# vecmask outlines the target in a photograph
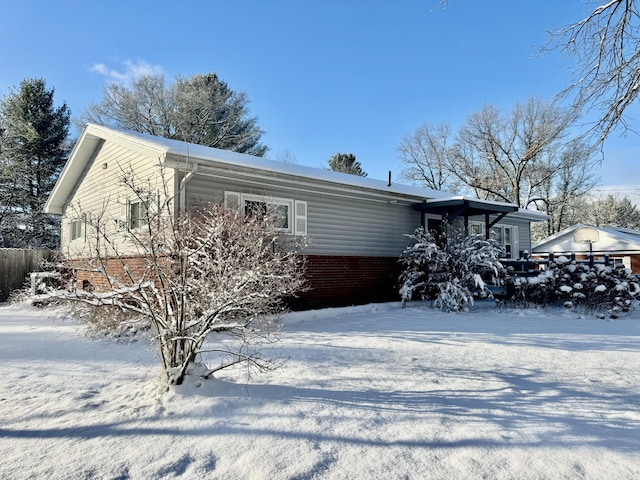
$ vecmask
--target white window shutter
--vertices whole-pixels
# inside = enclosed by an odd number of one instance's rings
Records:
[[[295,228],[294,235],[307,235],[307,201],[295,201],[295,224],[294,222]]]
[[[225,191],[224,196],[224,205],[225,209],[232,210],[240,213],[241,197],[240,193],[236,192]]]
[[[512,258],[517,260],[520,256],[519,237],[518,227],[516,226],[512,226]]]
[[[130,228],[131,222],[131,214],[130,203],[129,199],[126,199],[121,205],[121,215],[120,215],[123,222],[123,227],[126,229]]]

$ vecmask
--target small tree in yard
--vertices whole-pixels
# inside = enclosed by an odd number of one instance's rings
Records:
[[[74,288],[60,296],[97,308],[108,306],[147,318],[157,335],[160,357],[169,384],[181,384],[187,374],[195,371],[199,355],[206,351],[220,353],[221,363],[201,373],[207,378],[218,370],[243,362],[259,369],[269,368],[273,363],[261,357],[258,346],[264,341],[271,338],[277,327],[277,314],[283,311],[282,300],[294,295],[304,284],[300,241],[286,236],[275,228],[270,215],[241,216],[238,211],[231,211],[218,204],[207,205],[176,215],[171,210],[171,202],[152,188],[139,188],[142,183],[131,175],[124,175],[123,180],[140,205],[121,226],[118,234],[108,233],[108,225],[114,221],[104,213],[84,216],[94,233],[92,248],[94,253],[88,268],[103,275],[108,284],[106,291]],[[135,246],[141,266],[134,268],[129,266],[130,255],[118,254],[123,234],[129,245]],[[216,333],[228,334],[236,341],[208,350],[205,344],[208,336]],[[105,275],[113,270],[113,261],[120,268],[120,275]]]
[[[400,277],[400,292],[403,304],[414,298],[433,299],[435,307],[447,311],[459,311],[474,303],[474,295],[492,296],[485,283],[487,278],[499,283],[505,271],[498,258],[504,255],[504,250],[493,240],[486,240],[479,235],[453,234],[450,238],[446,235],[437,236],[421,227],[408,237],[412,239],[412,244],[406,248],[401,259],[404,269]]]

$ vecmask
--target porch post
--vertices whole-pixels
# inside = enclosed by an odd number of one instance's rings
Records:
[[[488,213],[485,213],[485,240],[489,240],[490,238],[490,218]]]

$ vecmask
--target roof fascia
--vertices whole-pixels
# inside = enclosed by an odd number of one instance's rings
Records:
[[[90,161],[95,150],[101,142],[108,141],[127,146],[136,152],[149,156],[158,155],[160,161],[163,162],[165,152],[160,148],[136,140],[123,133],[107,128],[106,129],[94,124],[88,124],[77,141],[53,189],[44,207],[45,213],[62,214],[64,205]]]
[[[253,166],[240,166],[221,163],[214,165],[212,159],[201,163],[191,157],[188,162],[177,161],[173,159],[165,161],[165,165],[186,173],[197,163],[198,170],[196,175],[213,176],[217,178],[237,181],[241,180],[245,182],[268,187],[273,185],[273,179],[277,178],[290,184],[278,187],[293,190],[307,192],[317,192],[319,186],[332,191],[334,195],[351,198],[367,198],[388,203],[400,202],[411,203],[422,201],[423,197],[393,191],[389,191],[363,186],[348,185],[324,179],[314,179],[296,175],[292,173],[286,173],[276,172],[259,169]],[[245,178],[238,178],[240,174]]]

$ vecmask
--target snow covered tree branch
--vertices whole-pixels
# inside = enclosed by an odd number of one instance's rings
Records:
[[[130,210],[126,222],[119,221],[117,233],[107,227],[114,221],[101,214],[85,215],[92,231],[93,243],[91,258],[72,266],[77,270],[88,269],[99,273],[103,279],[103,285],[87,285],[62,294],[64,298],[79,301],[96,308],[109,306],[148,318],[157,336],[161,362],[169,384],[179,384],[194,368],[210,334],[218,333],[233,339],[233,348],[226,341],[225,354],[234,360],[221,362],[227,366],[243,361],[262,370],[268,364],[254,347],[271,338],[277,330],[279,313],[283,311],[283,301],[294,296],[304,285],[303,240],[288,236],[274,228],[270,216],[255,215],[243,217],[236,211],[229,211],[219,204],[202,205],[184,212],[173,213],[168,188],[145,182],[130,172],[123,172],[122,182],[139,205],[134,212]],[[123,244],[134,247],[135,254],[124,253]]]

